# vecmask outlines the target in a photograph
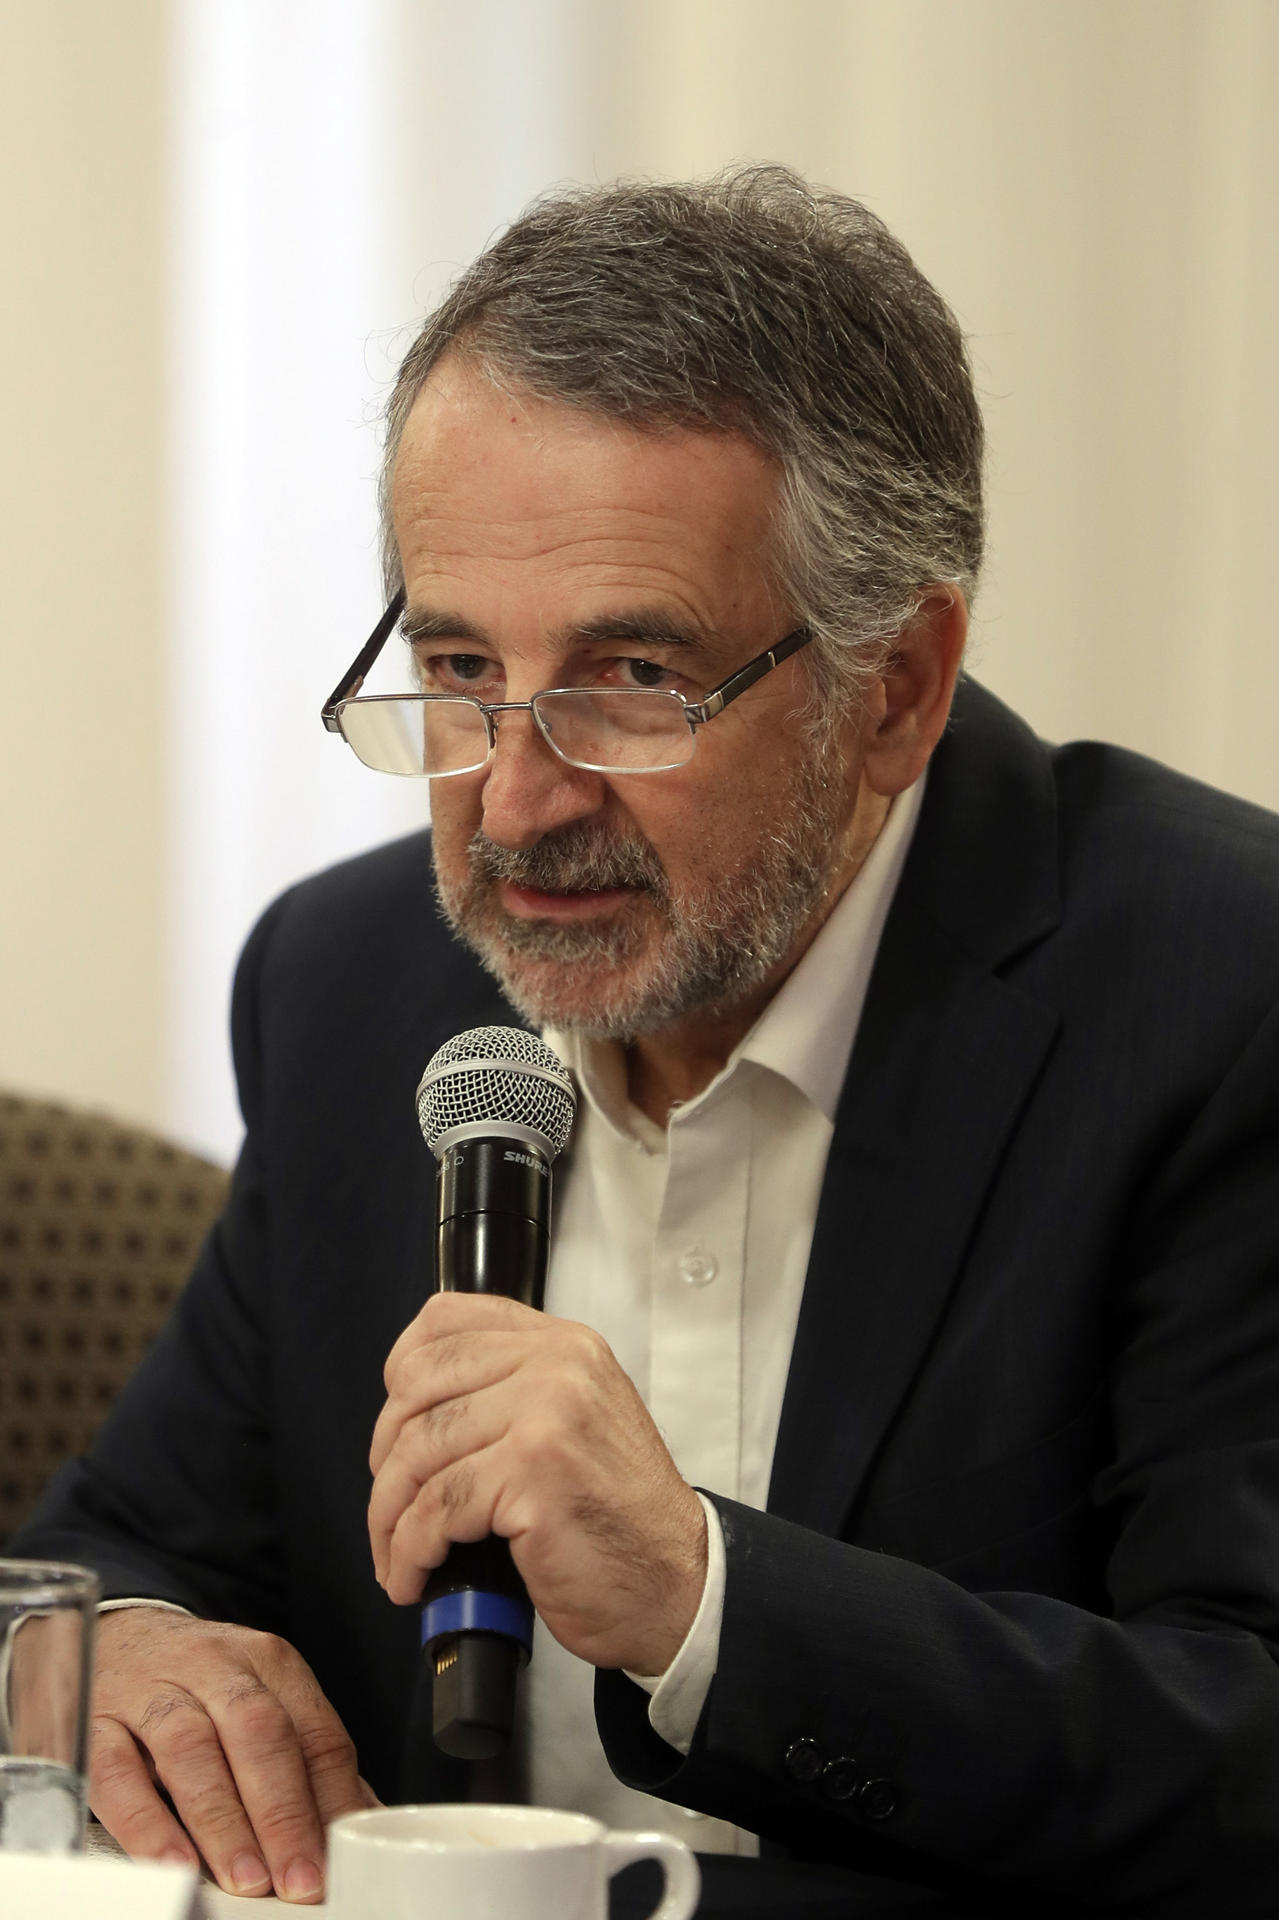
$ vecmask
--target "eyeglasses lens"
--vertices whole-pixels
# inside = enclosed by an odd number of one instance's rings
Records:
[[[571,764],[591,770],[609,772],[666,770],[684,764],[691,756],[695,739],[681,700],[661,690],[558,690],[538,696],[533,703],[538,725],[557,753]],[[488,736],[482,711],[471,701],[409,696],[402,698],[371,697],[346,701],[340,711],[342,731],[361,762],[374,770],[413,776],[441,777],[481,769],[488,758]],[[496,715],[499,727],[506,716]]]
[[[661,690],[607,690],[557,691],[538,696],[533,703],[540,726],[557,750],[574,765],[597,771],[656,771],[684,764],[691,756],[695,739],[680,699]]]
[[[343,733],[360,760],[374,770],[419,777],[463,772],[483,767],[488,756],[488,738],[483,715],[473,704],[463,701],[429,701],[416,697],[395,698],[375,697],[343,703],[340,716]]]

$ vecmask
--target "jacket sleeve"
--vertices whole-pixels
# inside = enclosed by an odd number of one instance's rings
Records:
[[[1272,1012],[1150,1181],[1142,1207],[1123,1230],[1109,1362],[1112,1457],[1079,1493],[1098,1513],[1109,1549],[1098,1571],[1105,1612],[1009,1583],[972,1591],[941,1572],[720,1500],[728,1571],[718,1667],[686,1761],[647,1727],[644,1697],[619,1674],[600,1675],[596,1710],[609,1761],[626,1783],[740,1823],[796,1854],[948,1885],[994,1880],[1087,1904],[1157,1901],[1159,1913],[1270,1911],[1279,1861],[1279,1399],[1279,1016]]]
[[[237,974],[231,1026],[246,1134],[224,1213],[211,1230],[168,1322],[116,1402],[87,1457],[69,1463],[52,1481],[34,1514],[12,1541],[8,1551],[90,1565],[102,1576],[104,1597],[144,1596],[172,1601],[204,1616],[275,1629],[283,1619],[269,1430],[271,1352],[268,1314],[270,1238],[261,1155],[255,1126],[260,1060],[257,1023],[258,978],[282,901],[269,910],[247,943]]]

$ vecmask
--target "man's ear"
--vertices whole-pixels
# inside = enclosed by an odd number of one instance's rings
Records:
[[[968,626],[966,598],[956,585],[939,585],[929,590],[916,617],[897,637],[889,664],[867,700],[868,728],[865,738],[864,776],[872,789],[887,798],[903,791],[920,777],[945,727],[963,655]]]

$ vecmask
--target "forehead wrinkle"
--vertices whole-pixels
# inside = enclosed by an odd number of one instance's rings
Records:
[[[595,502],[550,510],[544,502],[531,502],[527,512],[497,512],[487,497],[478,498],[472,510],[450,493],[445,512],[426,500],[406,501],[400,518],[401,534],[426,557],[437,560],[492,561],[517,564],[559,559],[567,564],[586,565],[603,556],[620,564],[688,565],[712,558],[690,534],[688,523],[664,507],[639,501],[601,505]],[[718,556],[749,562],[757,548],[750,531],[718,548]]]

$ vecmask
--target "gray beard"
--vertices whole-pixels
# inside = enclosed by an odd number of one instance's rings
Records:
[[[799,768],[783,818],[755,851],[745,870],[696,895],[677,900],[655,849],[640,837],[623,838],[601,824],[580,824],[543,838],[528,850],[502,849],[477,832],[468,846],[468,873],[460,886],[449,886],[436,871],[437,898],[447,919],[530,1025],[576,1031],[589,1037],[627,1042],[671,1025],[697,1010],[729,1007],[759,987],[796,944],[831,883],[841,855],[842,801],[839,782],[826,776],[827,755],[819,753]],[[496,895],[501,881],[548,892],[626,888],[645,896],[648,913],[620,915],[611,921],[562,924],[527,920],[506,914]],[[574,971],[624,969],[648,944],[650,956],[639,969],[593,990],[586,1008],[574,992]],[[534,968],[552,968],[559,977],[535,976]]]

